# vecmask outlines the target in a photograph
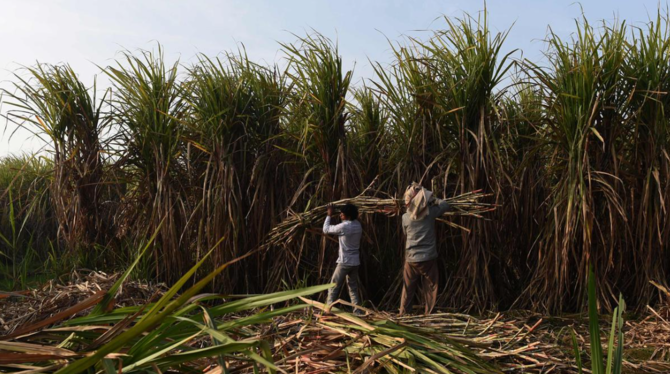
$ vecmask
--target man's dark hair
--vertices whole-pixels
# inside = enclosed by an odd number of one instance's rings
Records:
[[[358,215],[358,208],[354,205],[350,203],[346,203],[340,210],[348,219],[352,220],[352,221],[357,219]]]

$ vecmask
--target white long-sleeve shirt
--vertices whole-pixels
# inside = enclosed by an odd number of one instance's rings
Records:
[[[327,215],[323,227],[323,232],[326,234],[338,235],[339,249],[337,263],[349,266],[359,266],[360,264],[359,252],[362,233],[362,226],[358,220],[351,221],[347,220],[337,225],[330,225],[331,217]]]

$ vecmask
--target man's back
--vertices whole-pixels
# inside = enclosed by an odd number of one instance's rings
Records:
[[[406,262],[422,262],[432,260],[438,257],[435,230],[435,220],[443,214],[449,209],[449,205],[443,200],[438,200],[438,203],[429,207],[429,213],[421,219],[417,220],[411,219],[409,213],[403,214],[402,219],[403,230],[406,236]]]

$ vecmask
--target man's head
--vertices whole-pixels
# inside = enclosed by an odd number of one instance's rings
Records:
[[[404,196],[404,200],[407,211],[413,220],[423,219],[428,213],[429,206],[433,204],[435,199],[431,191],[429,191],[417,183],[412,183],[406,190]]]
[[[411,204],[412,199],[422,190],[422,186],[415,182],[414,182],[408,186],[404,194],[404,202],[407,207]]]
[[[358,209],[355,205],[348,203],[347,204],[343,206],[340,210],[340,218],[343,220],[350,220],[352,221],[357,219],[358,215]]]

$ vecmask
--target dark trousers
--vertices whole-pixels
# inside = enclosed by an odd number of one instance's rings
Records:
[[[439,272],[437,259],[427,261],[411,263],[406,261],[403,272],[403,286],[400,309],[400,315],[410,312],[418,284],[420,278],[422,281],[421,294],[425,304],[425,313],[430,315],[436,303],[438,292]]]
[[[355,305],[361,305],[359,294],[358,283],[358,266],[349,266],[338,263],[331,279],[331,283],[335,283],[334,287],[330,289],[328,293],[327,304],[331,304],[337,300],[345,282],[345,280],[348,287],[351,303]]]

